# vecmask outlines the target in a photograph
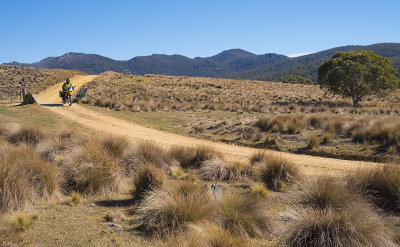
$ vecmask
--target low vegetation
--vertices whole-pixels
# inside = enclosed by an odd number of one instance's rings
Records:
[[[255,164],[255,176],[269,188],[276,191],[286,191],[288,184],[292,183],[300,178],[300,173],[298,168],[290,161],[282,157],[271,155],[266,156],[260,163]]]
[[[0,195],[1,219],[8,219],[0,228],[0,241],[2,245],[19,244],[26,240],[24,235],[42,227],[47,218],[46,213],[53,210],[57,214],[66,210],[70,212],[100,210],[95,217],[99,224],[109,227],[132,229],[128,235],[115,234],[124,238],[133,236],[144,246],[187,246],[272,246],[276,244],[286,246],[394,246],[397,229],[394,223],[389,223],[389,217],[396,217],[398,169],[394,166],[386,166],[371,170],[362,170],[349,177],[337,178],[324,176],[313,178],[305,177],[291,161],[262,151],[256,152],[246,161],[231,161],[210,147],[173,147],[166,149],[151,142],[130,142],[123,138],[114,136],[96,137],[66,132],[54,133],[23,126],[13,126],[14,130],[28,130],[29,136],[39,136],[39,138],[10,138],[10,126],[0,126]],[[18,215],[12,212],[31,208],[44,210],[33,216],[27,211]],[[221,196],[217,196],[212,185],[217,183],[222,190]],[[113,200],[111,195],[116,195],[121,199]],[[318,120],[312,120],[314,126],[318,126]]]
[[[31,67],[25,67],[4,65],[0,65],[0,102],[17,102],[20,100],[19,96],[21,88],[26,88],[28,92],[35,94],[57,83],[59,83],[69,77],[72,77],[76,75],[85,75],[85,73],[78,71],[69,70],[53,69],[38,69]]]

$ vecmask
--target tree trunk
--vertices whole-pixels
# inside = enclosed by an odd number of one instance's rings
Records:
[[[360,102],[361,98],[359,97],[352,97],[353,103],[353,107],[357,107],[359,102]]]

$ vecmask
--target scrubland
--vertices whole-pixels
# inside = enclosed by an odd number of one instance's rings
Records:
[[[115,113],[122,117],[156,128],[201,138],[253,147],[279,150],[289,152],[358,160],[389,161],[397,162],[399,158],[400,95],[398,91],[384,99],[369,97],[356,108],[352,106],[350,100],[328,94],[315,85],[304,85],[243,80],[182,77],[151,75],[143,76],[127,75],[110,72],[106,72],[93,81],[87,84],[88,93],[96,99],[88,97],[80,102],[95,106],[112,109],[123,114]]]
[[[38,93],[49,87],[62,81],[69,77],[72,77],[76,75],[84,75],[85,73],[79,71],[56,69],[38,69],[31,67],[25,67],[5,65],[0,65],[0,103],[4,102],[6,103],[15,102],[19,101],[20,88],[26,88],[27,92],[34,94]]]
[[[209,146],[187,147],[175,146],[165,149],[154,143],[140,140],[131,141],[119,136],[92,136],[77,130],[47,130],[34,125],[11,123],[2,123],[0,129],[0,193],[1,227],[0,242],[5,246],[19,245],[60,246],[82,245],[87,246],[105,245],[118,246],[137,244],[144,246],[397,246],[400,239],[398,224],[400,177],[400,168],[394,165],[385,165],[372,169],[362,169],[345,177],[306,177],[294,163],[277,155],[266,154],[261,150],[253,154],[247,162],[232,162]],[[222,195],[214,192],[212,184],[216,184],[222,188]]]

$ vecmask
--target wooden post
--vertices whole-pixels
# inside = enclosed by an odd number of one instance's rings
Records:
[[[21,91],[22,99],[22,103],[25,104],[26,102],[26,97],[25,99],[26,92],[26,88],[22,88]]]

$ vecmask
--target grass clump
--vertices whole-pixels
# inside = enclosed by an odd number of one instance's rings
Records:
[[[318,177],[317,179],[311,182],[308,182],[300,185],[301,191],[299,195],[298,194],[300,204],[317,209],[324,209],[329,208],[340,209],[344,208],[350,204],[356,203],[362,204],[359,197],[349,191],[344,180],[331,177]]]
[[[311,247],[324,246],[331,247],[354,246],[362,246],[387,247],[396,246],[392,240],[392,232],[382,223],[381,219],[368,208],[362,207],[347,207],[341,210],[337,210],[329,207],[323,210],[307,209],[302,211],[297,216],[284,235],[284,245],[294,247],[300,246],[305,247]]]
[[[30,228],[33,223],[33,221],[34,217],[27,217],[24,213],[20,212],[15,212],[10,218],[10,222],[15,230],[15,231],[20,232],[22,232]]]
[[[269,188],[276,191],[283,191],[286,189],[287,185],[293,182],[300,177],[300,173],[297,167],[290,161],[284,158],[277,156],[269,155],[263,162],[259,163],[256,167],[256,176]]]
[[[45,138],[45,134],[38,127],[24,126],[16,125],[12,125],[6,130],[4,134],[6,135],[6,140],[11,143],[17,145],[24,143],[31,146],[35,146],[37,143]]]
[[[169,172],[172,178],[175,179],[183,179],[187,177],[187,175],[181,167],[175,166],[171,166],[170,168],[170,172]]]
[[[215,214],[216,209],[215,202],[211,198],[206,188],[191,182],[182,182],[184,183],[169,184],[159,189],[151,191],[147,193],[138,209],[136,211],[138,218],[141,222],[146,222],[151,226],[155,228],[156,232],[163,234],[170,232],[174,232],[186,228],[188,223],[194,223],[209,219]]]
[[[255,153],[250,157],[250,164],[254,164],[263,162],[264,160],[268,158],[268,156],[266,152],[264,151],[259,151]]]
[[[251,194],[226,193],[220,203],[219,209],[220,213],[221,221],[223,228],[229,230],[233,234],[237,236],[243,235],[253,237],[264,237],[271,233],[273,228],[273,223],[272,219],[263,208],[262,202],[259,197]]]
[[[172,147],[169,151],[169,155],[175,159],[179,162],[182,168],[199,168],[205,161],[214,159],[215,158],[223,159],[222,154],[221,154],[213,149],[205,146],[199,146],[194,148],[192,147],[188,147],[174,146],[176,147]]]
[[[260,183],[255,183],[257,184],[254,184],[251,188],[252,191],[256,194],[264,198],[268,197],[269,195],[268,189],[266,188],[264,184]]]
[[[103,147],[108,153],[117,158],[122,157],[125,150],[128,146],[129,143],[125,138],[121,137],[109,136],[101,140],[103,141],[101,142]]]
[[[145,194],[151,190],[156,189],[162,186],[163,182],[164,184],[165,177],[162,171],[150,165],[146,166],[143,166],[137,170],[134,176],[133,183],[134,187],[132,191],[132,195],[137,199],[142,199]]]
[[[188,232],[183,232],[177,235],[170,235],[164,240],[160,240],[156,243],[152,242],[149,246],[178,247],[176,246],[185,247],[199,246],[210,247],[246,247],[250,246],[248,239],[242,237],[234,236],[228,231],[224,229],[218,225],[207,221],[196,224],[190,224]]]
[[[79,192],[73,191],[72,190],[70,202],[69,203],[71,207],[72,205],[72,207],[77,205],[81,203],[82,199],[82,198]]]
[[[58,168],[45,161],[40,157],[36,153],[31,147],[25,145],[21,145],[17,147],[4,145],[0,154],[0,210],[4,211],[22,209],[35,201],[39,199],[48,199],[55,195],[57,195],[59,191],[59,185],[61,181],[61,177]]]
[[[100,140],[94,138],[89,140],[81,147],[77,147],[74,153],[70,155],[70,159],[63,165],[64,175],[66,178],[66,182],[65,187],[67,191],[77,191],[84,195],[100,193],[118,192],[125,186],[124,167],[111,155],[103,147]]]
[[[136,169],[144,165],[151,164],[159,168],[163,169],[169,166],[171,160],[165,150],[155,143],[148,141],[138,141],[132,148],[128,150],[124,156],[125,165],[128,173],[134,172]]]
[[[307,144],[307,149],[314,149],[318,147],[319,145],[319,140],[318,136],[312,135],[314,136],[310,136],[308,146]]]
[[[207,180],[230,181],[240,181],[250,176],[250,165],[248,164],[239,162],[227,163],[217,158],[215,158],[210,160],[204,161],[202,165],[199,170],[199,174],[202,178]]]
[[[375,167],[377,168],[367,169],[361,170],[355,174],[350,178],[351,184],[358,190],[369,197],[374,204],[383,209],[390,212],[400,212],[400,168],[393,165],[384,165],[386,166]]]

